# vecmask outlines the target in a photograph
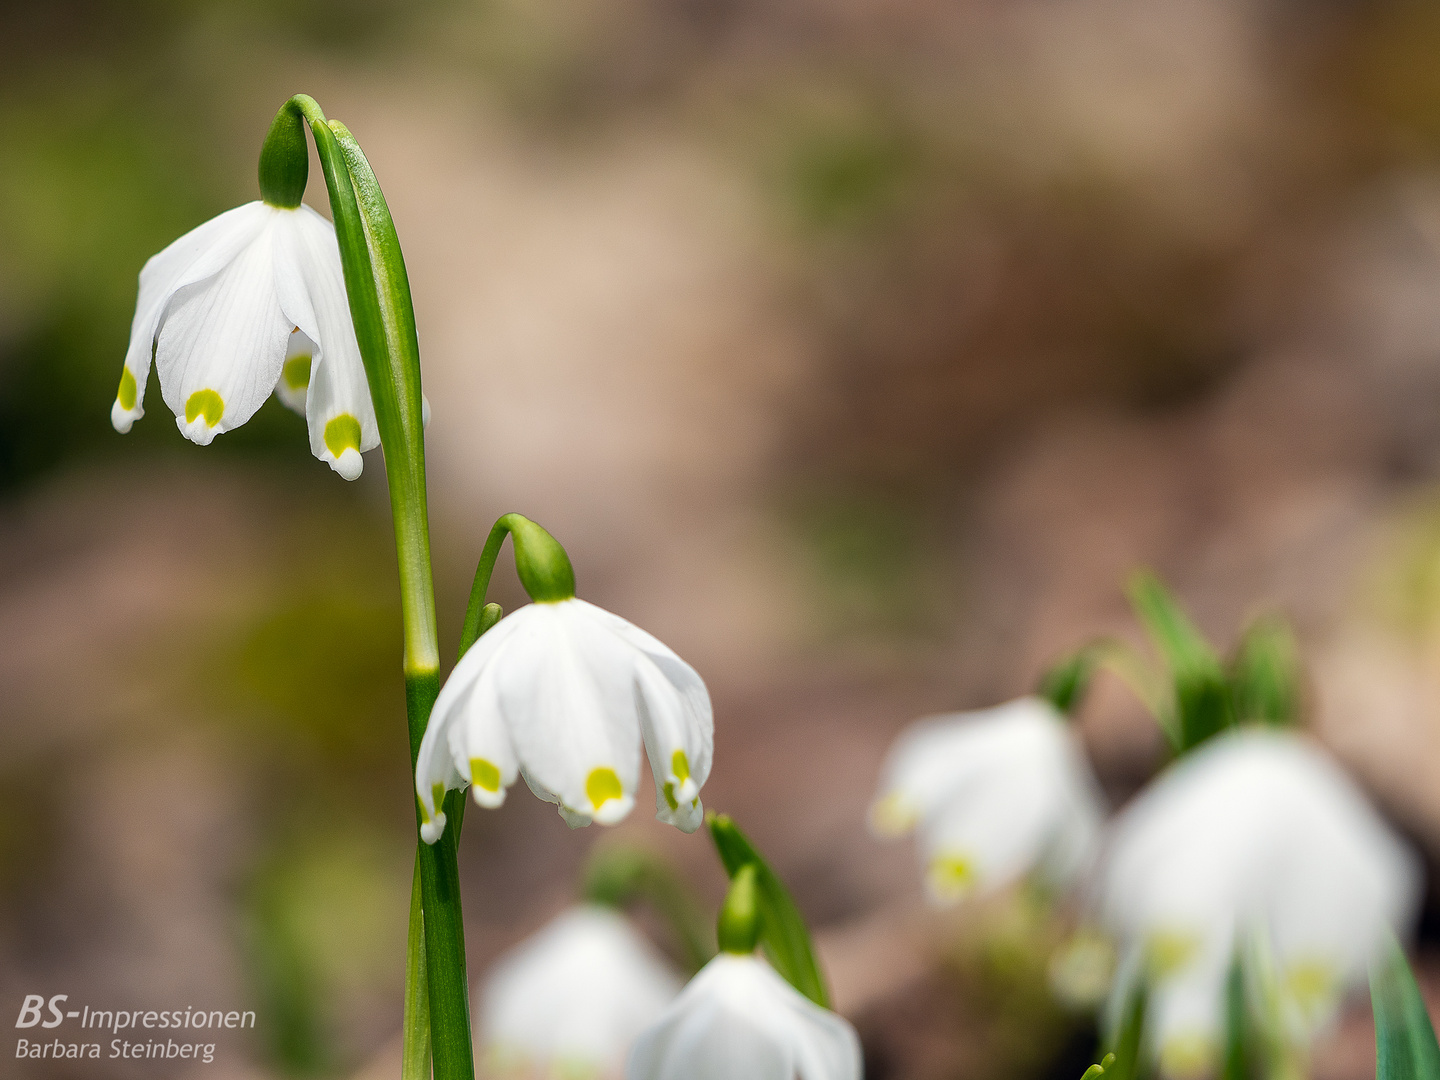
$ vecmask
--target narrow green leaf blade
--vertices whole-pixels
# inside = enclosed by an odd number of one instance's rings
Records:
[[[1376,1080],[1440,1080],[1440,1048],[1425,1004],[1408,963],[1398,943],[1392,937],[1387,943],[1383,955],[1372,967],[1370,978],[1372,1001],[1376,1030]]]
[[[430,1034],[428,985],[425,961],[420,865],[417,859],[412,887],[407,945],[406,978],[404,1004],[402,1068],[402,1080],[430,1080]]]
[[[761,946],[773,967],[801,993],[822,1007],[829,1008],[829,998],[814,952],[808,929],[787,889],[758,852],[728,815],[713,815],[709,822],[712,838],[725,869],[731,878],[746,864],[755,864],[757,870],[762,906]]]
[[[1142,570],[1132,577],[1128,591],[1133,608],[1170,670],[1174,686],[1174,704],[1180,753],[1194,747],[1233,723],[1230,687],[1219,658],[1186,615],[1170,592],[1152,572]]]
[[[1300,707],[1300,667],[1296,642],[1290,626],[1281,618],[1272,616],[1258,619],[1249,625],[1241,639],[1231,666],[1231,680],[1234,715],[1239,722],[1256,722],[1287,727],[1298,720]]]
[[[1238,951],[1227,974],[1225,1000],[1226,1040],[1220,1080],[1249,1080],[1249,1038],[1243,963]]]
[[[1095,670],[1099,666],[1100,654],[1095,646],[1087,645],[1057,662],[1042,675],[1037,691],[1038,696],[1046,700],[1064,715],[1071,715],[1081,704]]]
[[[1143,980],[1137,979],[1125,1006],[1111,1049],[1112,1063],[1103,1066],[1104,1080],[1138,1080],[1142,1075],[1142,1062],[1143,1038],[1148,996]]]

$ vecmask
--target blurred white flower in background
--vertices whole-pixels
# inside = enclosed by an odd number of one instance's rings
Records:
[[[1244,728],[1217,736],[1163,773],[1117,817],[1100,882],[1101,916],[1122,944],[1121,970],[1148,979],[1147,1031],[1165,1075],[1203,1075],[1211,1069],[1224,1037],[1225,984],[1238,950],[1258,963],[1270,988],[1282,1035],[1298,1043],[1307,1039],[1333,1017],[1345,988],[1362,979],[1368,962],[1390,928],[1403,929],[1416,910],[1421,879],[1417,859],[1322,748],[1304,736],[1270,728]],[[1116,999],[1129,992],[1124,978],[1116,980]]]
[[[379,444],[378,429],[350,313],[334,226],[310,207],[282,208],[255,201],[225,212],[174,241],[141,268],[136,313],[112,417],[113,427],[124,434],[143,413],[143,397],[153,357],[164,398],[186,438],[207,446],[216,435],[243,425],[272,392],[307,418],[313,455],[349,480],[362,472],[361,454]]]
[[[638,782],[642,739],[654,775],[658,818],[690,833],[704,820],[699,793],[710,772],[713,750],[713,710],[702,678],[663,643],[616,615],[574,597],[533,603],[503,618],[463,656],[440,692],[418,753],[416,783],[422,810],[422,837],[431,844],[442,834],[446,816],[438,810],[445,790],[469,785],[477,804],[497,808],[519,775],[540,798],[553,803],[571,826],[617,823],[631,811]]]
[[[990,709],[941,716],[916,722],[897,739],[884,764],[879,792],[869,815],[874,833],[891,838],[917,829],[929,894],[938,903],[952,903],[968,895],[1000,888],[1033,871],[1054,884],[1067,884],[1089,864],[1098,846],[1104,814],[1103,801],[1083,750],[1065,717],[1040,697],[1025,697]]]
[[[636,1040],[625,1075],[632,1080],[861,1080],[862,1063],[859,1039],[849,1022],[805,998],[760,958],[752,954],[721,952],[696,975],[656,1023]]]
[[[493,1077],[524,1077],[530,1080],[618,1079],[622,1074],[626,1053],[637,1035],[659,1016],[680,990],[681,980],[621,913],[606,907],[588,904],[571,908],[499,959],[486,977],[476,999],[476,1024],[480,1055],[486,1074]]]

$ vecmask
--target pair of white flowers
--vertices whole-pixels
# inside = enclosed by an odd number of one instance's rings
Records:
[[[496,963],[477,998],[477,1021],[483,1058],[490,1076],[553,1080],[575,1076],[644,1080],[861,1080],[859,1040],[847,1021],[807,1000],[755,955],[721,952],[681,990],[679,979],[621,914],[607,908],[587,904],[568,911]]]
[[[1267,985],[1248,987],[1253,1002],[1275,1012],[1281,1035],[1300,1045],[1332,1018],[1344,991],[1360,979],[1388,930],[1405,926],[1417,907],[1419,874],[1415,858],[1344,773],[1315,743],[1291,731],[1250,727],[1224,732],[1168,768],[1105,829],[1101,799],[1080,745],[1062,715],[1040,699],[1025,698],[997,708],[922,721],[899,738],[887,761],[871,816],[873,829],[886,836],[918,828],[931,896],[941,902],[1003,886],[1032,871],[1060,886],[1087,878],[1090,913],[1118,943],[1122,955],[1110,1005],[1116,1016],[1139,978],[1149,986],[1147,1036],[1166,1076],[1205,1076],[1223,1040],[1225,987],[1232,965],[1240,954]]]
[[[700,676],[662,643],[618,617],[571,597],[525,607],[494,626],[458,665],[437,701],[419,758],[416,781],[426,841],[435,842],[445,825],[439,806],[444,790],[469,785],[480,806],[498,807],[519,775],[574,826],[596,821],[611,825],[629,814],[639,780],[639,747],[643,739],[654,773],[658,817],[688,832],[704,817],[699,792],[710,771],[714,730],[710,699]],[[307,419],[312,452],[348,480],[361,475],[363,453],[379,444],[376,419],[350,313],[334,226],[309,207],[283,208],[256,201],[223,213],[181,237],[147,262],[140,274],[138,303],[111,422],[123,434],[143,415],[143,398],[152,362],[159,373],[162,395],[186,437],[201,446],[247,421],[271,393]]]

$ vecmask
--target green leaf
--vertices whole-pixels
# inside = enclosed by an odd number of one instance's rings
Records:
[[[1234,716],[1238,722],[1257,722],[1286,727],[1297,721],[1300,707],[1300,667],[1295,639],[1289,624],[1277,616],[1259,618],[1249,625],[1242,637],[1231,665],[1231,684]]]
[[[1099,651],[1094,645],[1088,645],[1059,661],[1043,674],[1036,692],[1062,714],[1069,715],[1080,705],[1094,673],[1101,659]]]
[[[755,865],[762,912],[760,944],[773,967],[802,994],[820,1006],[829,1008],[829,1000],[807,927],[787,889],[728,815],[712,815],[709,820],[711,836],[728,875],[733,879],[742,868],[751,864]]]
[[[1237,952],[1227,977],[1225,995],[1226,1040],[1220,1080],[1248,1080],[1249,1042],[1249,1025],[1245,992],[1244,971],[1240,954]]]
[[[1147,1008],[1147,993],[1143,979],[1137,979],[1126,1002],[1119,1029],[1115,1034],[1110,1056],[1114,1056],[1113,1061],[1102,1068],[1105,1080],[1137,1080],[1141,1075],[1144,1026]]]
[[[1372,1002],[1376,1031],[1376,1080],[1440,1080],[1440,1048],[1425,1004],[1408,963],[1397,941],[1392,936],[1386,944],[1383,954],[1372,967],[1370,977]]]
[[[420,863],[417,858],[412,886],[408,935],[403,1029],[402,1080],[428,1080],[430,1073],[430,1033],[428,984],[425,963]]]
[[[1173,685],[1174,730],[1171,734],[1177,752],[1182,753],[1196,746],[1233,723],[1230,686],[1219,658],[1182,610],[1172,595],[1153,573],[1142,571],[1132,577],[1127,591],[1134,610],[1169,669]]]

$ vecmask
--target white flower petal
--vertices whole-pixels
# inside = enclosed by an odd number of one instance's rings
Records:
[[[704,819],[699,794],[711,771],[713,756],[713,706],[703,681],[694,669],[660,641],[618,615],[577,599],[575,610],[634,650],[635,693],[641,730],[656,788],[657,819],[692,833]]]
[[[273,231],[265,227],[215,276],[180,289],[172,298],[157,338],[156,361],[164,399],[177,417],[177,424],[186,437],[204,446],[217,434],[245,423],[271,393],[279,378],[292,325],[285,317],[275,296],[273,265]]]
[[[532,604],[508,617],[522,621],[499,677],[499,700],[517,753],[528,777],[554,795],[564,810],[611,825],[630,811],[638,778],[640,738],[633,692],[633,659],[620,641],[583,616],[574,599],[555,603]]]
[[[1003,887],[1032,870],[1063,887],[1087,866],[1097,848],[1103,817],[1102,799],[1081,748],[1064,717],[1039,698],[1023,698],[992,709],[938,717],[915,724],[897,739],[884,766],[879,794],[871,809],[871,826],[879,835],[898,835],[920,826],[920,852],[926,864],[928,890],[936,902],[951,903],[975,892]]]
[[[1400,929],[1413,916],[1420,882],[1416,860],[1340,769],[1310,740],[1291,732],[1252,728],[1224,733],[1177,762],[1126,808],[1113,827],[1099,898],[1104,917],[1129,950],[1144,949],[1152,965],[1168,954],[1176,1003],[1157,1005],[1179,1019],[1165,1021],[1176,1073],[1188,1062],[1198,1070],[1204,1025],[1220,1013],[1224,979],[1238,939],[1273,971],[1292,1038],[1306,1039],[1329,1018],[1346,984],[1358,981],[1387,928]],[[1197,1035],[1188,1044],[1182,1037],[1187,1024]]]
[[[422,809],[422,819],[437,820],[437,786],[442,797],[445,790],[462,787],[469,782],[474,757],[491,762],[502,775],[496,805],[503,801],[505,789],[514,781],[516,764],[506,731],[493,732],[489,721],[501,722],[494,700],[493,674],[488,679],[483,693],[477,693],[482,676],[487,676],[490,661],[501,652],[519,624],[505,619],[485,633],[460,660],[437,696],[417,757],[416,790]],[[443,822],[434,831],[437,839]]]
[[[379,445],[378,427],[348,303],[338,245],[332,223],[304,204],[282,219],[277,246],[276,279],[281,303],[291,320],[318,343],[319,349],[312,372],[307,410],[312,453],[347,479],[355,479],[362,469],[361,454]]]
[[[862,1071],[859,1041],[849,1023],[806,1000],[757,957],[722,953],[703,968],[655,1024],[637,1039],[626,1069],[629,1080],[790,1080],[859,1080]]]
[[[185,234],[147,261],[140,273],[138,297],[117,400],[112,409],[112,422],[118,431],[127,432],[135,420],[143,416],[143,399],[160,324],[173,295],[179,290],[214,276],[247,247],[270,220],[269,208],[257,200],[221,214]]]
[[[284,363],[275,390],[276,397],[287,407],[301,416],[305,416],[307,392],[312,371],[314,359],[318,352],[318,345],[296,326],[288,340]]]
[[[549,1075],[567,1068],[607,1076],[618,1076],[632,1040],[659,1016],[680,990],[680,982],[647,942],[620,913],[592,904],[569,909],[496,962],[477,997],[476,1027],[484,1060],[500,1069]]]

